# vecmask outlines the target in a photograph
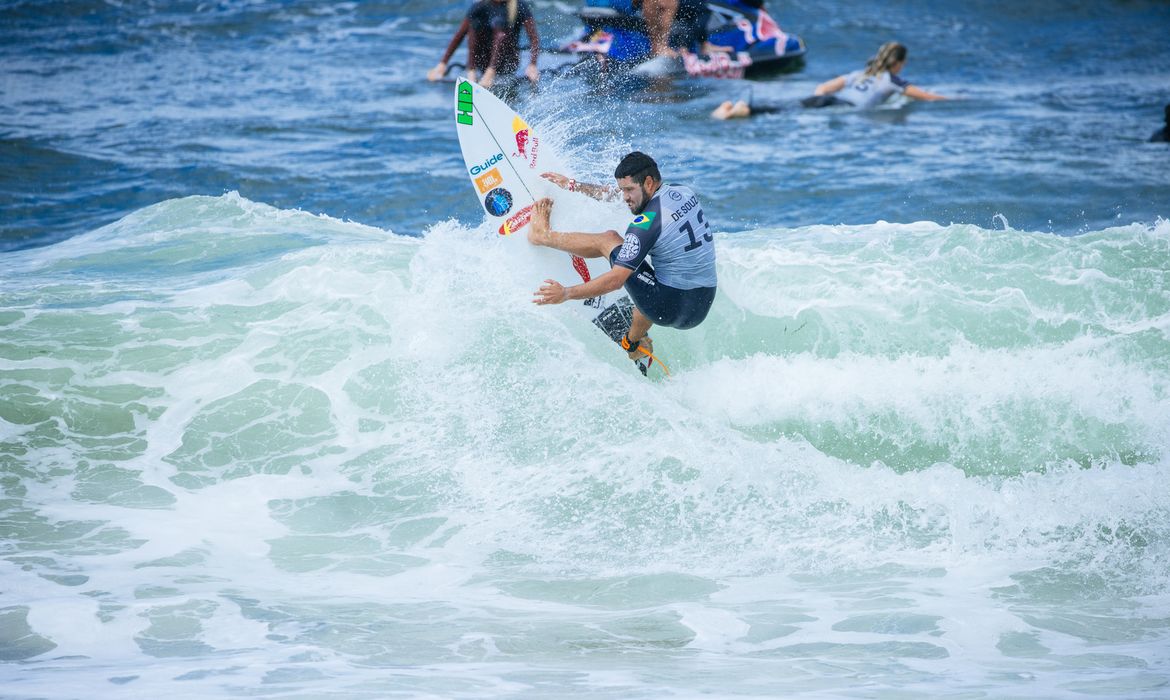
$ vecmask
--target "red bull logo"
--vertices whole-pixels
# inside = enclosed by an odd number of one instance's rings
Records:
[[[688,53],[683,55],[684,67],[687,73],[692,76],[727,78],[742,78],[748,66],[752,65],[752,60],[749,54],[745,52],[739,52],[733,60],[726,53],[714,52],[705,59]]]
[[[519,117],[515,117],[512,124],[517,150],[514,156],[528,163],[529,168],[535,168],[539,149],[539,139],[531,131],[530,127]]]
[[[533,205],[528,205],[509,218],[499,227],[498,232],[500,236],[506,236],[514,233],[530,223],[532,215]]]
[[[591,276],[586,261],[582,258],[576,255],[572,255],[572,264],[584,283],[591,281]]]

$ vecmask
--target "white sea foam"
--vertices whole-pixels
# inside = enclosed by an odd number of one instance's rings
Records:
[[[693,662],[719,669],[720,692],[759,693],[781,673],[791,694],[847,695],[855,675],[880,667],[926,694],[942,692],[953,674],[982,678],[987,693],[1052,695],[1068,681],[1149,684],[1162,675],[1170,486],[1165,226],[1129,227],[1073,238],[928,223],[720,234],[721,291],[710,319],[696,331],[655,330],[656,346],[674,373],[645,381],[602,335],[568,310],[528,303],[541,278],[541,254],[449,220],[415,239],[228,196],[168,202],[59,247],[16,253],[3,264],[22,275],[20,288],[4,291],[3,421],[9,548],[0,565],[4,643],[8,686],[29,697],[116,696],[126,694],[228,695],[261,685],[297,692],[469,695],[534,692],[546,671],[603,693],[670,687],[696,692]],[[568,205],[558,215],[585,225],[589,208]]]

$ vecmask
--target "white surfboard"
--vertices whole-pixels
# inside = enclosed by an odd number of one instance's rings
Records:
[[[494,231],[509,240],[510,245],[531,247],[527,235],[535,200],[548,196],[556,200],[566,192],[540,177],[545,172],[568,174],[570,169],[518,114],[485,88],[461,78],[456,83],[454,116],[464,161],[474,192]],[[606,295],[582,301],[567,302],[617,343],[628,330],[632,319],[633,304],[622,289]],[[556,279],[566,286],[589,281],[609,270],[608,262],[600,259],[588,260],[552,249],[540,248],[544,277]],[[645,357],[635,362],[644,375],[652,360]]]

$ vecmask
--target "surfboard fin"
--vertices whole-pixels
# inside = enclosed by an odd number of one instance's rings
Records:
[[[666,376],[670,376],[670,372],[667,366],[658,357],[648,350],[640,347],[638,352],[642,352],[647,357],[638,359],[634,361],[643,375],[646,376],[649,368],[656,361],[662,369]]]
[[[631,350],[631,344],[628,340],[624,332],[618,344],[626,351],[633,351],[642,353],[645,357],[640,357],[633,360],[643,376],[647,376],[650,367],[656,360],[666,375],[671,376],[668,367],[648,349],[643,345],[638,345],[635,349]],[[648,336],[645,340],[649,341]]]

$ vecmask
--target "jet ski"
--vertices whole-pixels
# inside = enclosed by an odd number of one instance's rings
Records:
[[[671,34],[671,45],[679,49],[679,59],[651,58],[650,43],[645,22],[630,0],[589,0],[578,16],[585,26],[578,38],[563,44],[558,51],[578,56],[582,63],[592,61],[603,71],[630,71],[646,75],[670,75],[717,78],[755,78],[802,69],[807,46],[800,37],[783,31],[775,20],[763,9],[735,0],[709,0],[705,3],[708,11],[706,26],[707,40],[712,49],[704,53],[692,30],[677,22]]]

